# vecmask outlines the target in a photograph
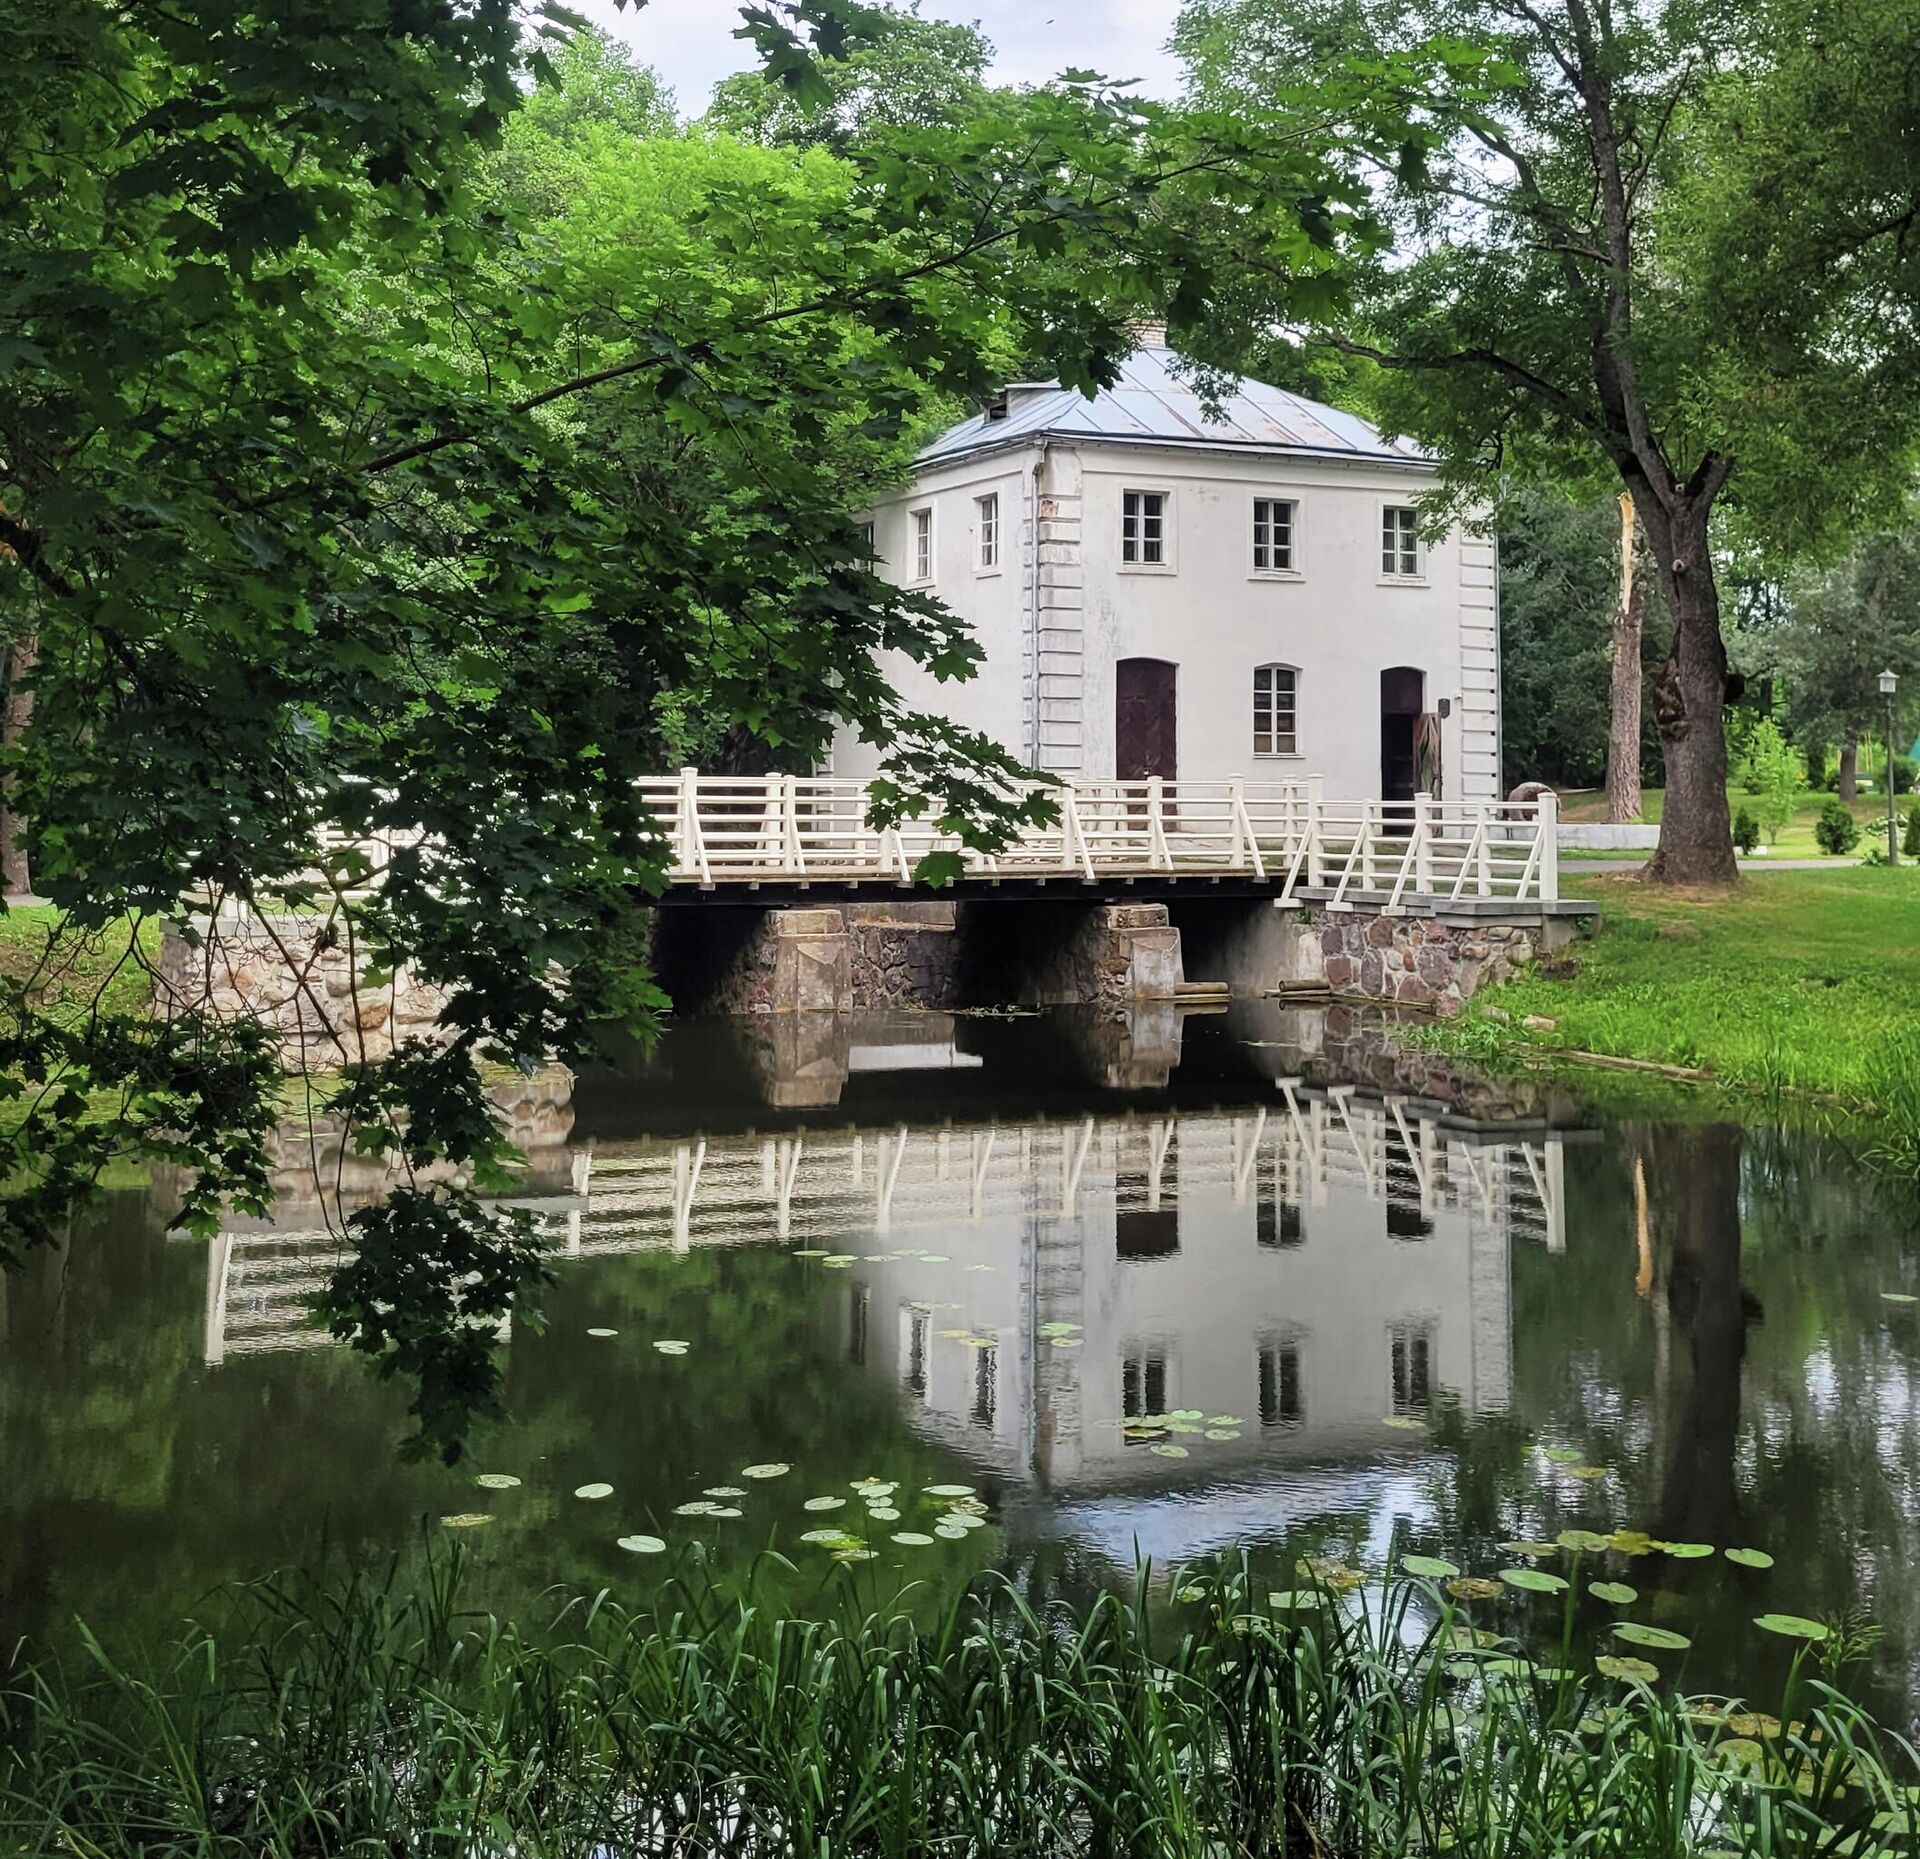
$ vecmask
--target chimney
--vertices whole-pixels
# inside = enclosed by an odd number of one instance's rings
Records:
[[[1153,349],[1164,349],[1168,347],[1167,327],[1163,321],[1138,321],[1130,326],[1138,347]]]

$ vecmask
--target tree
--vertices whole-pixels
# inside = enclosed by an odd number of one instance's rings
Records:
[[[1801,786],[1802,760],[1788,743],[1771,717],[1762,718],[1748,735],[1745,760],[1749,784],[1755,792],[1758,822],[1770,845],[1777,842],[1779,832],[1789,821]]]
[[[1733,880],[1722,709],[1728,680],[1711,525],[1724,492],[1756,499],[1780,528],[1814,535],[1894,492],[1915,436],[1917,363],[1914,262],[1898,238],[1915,198],[1901,169],[1888,208],[1887,167],[1912,157],[1866,158],[1831,121],[1803,147],[1750,131],[1785,85],[1808,124],[1847,82],[1895,99],[1912,66],[1895,48],[1902,7],[1880,0],[1864,24],[1817,0],[1704,9],[1682,0],[1626,9],[1590,0],[1415,0],[1188,0],[1175,35],[1201,96],[1257,107],[1277,85],[1374,74],[1358,103],[1329,94],[1329,120],[1350,168],[1377,188],[1395,243],[1353,271],[1346,299],[1306,321],[1307,337],[1373,358],[1383,372],[1377,398],[1388,423],[1436,449],[1453,502],[1483,498],[1487,471],[1506,459],[1611,483],[1631,495],[1675,631],[1652,696],[1666,764],[1666,805],[1650,876],[1680,882]],[[1783,250],[1781,219],[1804,229],[1807,244]]]
[[[1801,567],[1783,576],[1783,601],[1767,624],[1736,638],[1737,663],[1756,674],[1771,677],[1783,694],[1787,720],[1798,739],[1819,742],[1838,741],[1841,748],[1840,791],[1842,800],[1853,801],[1859,738],[1882,725],[1885,705],[1877,684],[1880,672],[1890,669],[1905,680],[1920,678],[1920,529],[1911,526],[1860,537],[1834,564]]]
[[[493,1343],[506,1310],[534,1321],[544,1269],[529,1223],[479,1199],[512,1178],[482,1070],[578,1051],[595,1016],[635,1019],[659,998],[622,962],[668,854],[635,791],[681,704],[775,752],[814,754],[844,722],[887,751],[883,815],[927,810],[976,843],[1048,811],[993,744],[903,706],[878,667],[895,650],[946,678],[967,675],[978,651],[939,603],[880,580],[864,552],[856,505],[933,406],[985,396],[1010,349],[1036,352],[1077,385],[1111,379],[1139,313],[1202,283],[1159,202],[1170,188],[1261,202],[1271,249],[1308,258],[1353,218],[1303,134],[1249,147],[1224,117],[1163,112],[1087,83],[1018,98],[966,122],[895,128],[843,154],[660,145],[643,89],[599,51],[573,66],[586,97],[534,113],[535,135],[500,138],[549,58],[500,5],[428,0],[397,13],[300,0],[265,13],[229,0],[107,11],[79,0],[0,17],[11,82],[0,102],[0,598],[38,627],[33,721],[5,751],[41,887],[85,936],[156,916],[217,939],[224,907],[314,910],[376,970],[404,964],[448,991],[447,1040],[372,1055],[343,1034],[332,1108],[367,1149],[404,1154],[418,1180],[349,1222],[356,1248],[328,1295],[334,1329],[414,1384],[421,1443],[451,1455],[499,1394]],[[282,1076],[265,1031],[192,1006],[167,1022],[107,1011],[51,1015],[27,983],[0,988],[1,1259],[48,1243],[112,1157],[166,1158],[189,1172],[183,1222],[204,1229],[224,1198],[262,1211]],[[844,58],[872,16],[847,0],[747,8],[746,33],[802,99],[833,100],[814,60]]]
[[[1619,539],[1620,591],[1612,627],[1610,654],[1610,712],[1606,777],[1608,820],[1614,824],[1638,820],[1642,807],[1641,752],[1643,670],[1642,651],[1651,570],[1630,495],[1619,497],[1620,535]]]

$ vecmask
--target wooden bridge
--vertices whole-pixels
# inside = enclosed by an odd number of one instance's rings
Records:
[[[1518,802],[1327,800],[1319,779],[1184,781],[1145,780],[1062,784],[1045,788],[1059,814],[1052,826],[1028,828],[996,853],[978,852],[927,819],[876,828],[867,782],[833,777],[704,775],[687,768],[676,775],[641,780],[640,792],[671,844],[670,884],[681,891],[796,890],[836,894],[913,885],[920,860],[941,852],[959,859],[963,892],[1059,884],[1120,887],[1151,895],[1196,883],[1257,886],[1283,903],[1298,899],[1346,910],[1364,904],[1393,913],[1423,904],[1492,901],[1539,905],[1558,901],[1555,798]]]

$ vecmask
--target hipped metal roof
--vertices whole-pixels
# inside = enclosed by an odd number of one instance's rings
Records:
[[[975,416],[949,429],[919,453],[921,465],[943,463],[1014,442],[1046,437],[1139,444],[1219,447],[1421,467],[1433,462],[1412,443],[1387,439],[1367,421],[1296,394],[1246,378],[1235,380],[1214,418],[1192,386],[1175,376],[1173,352],[1160,342],[1148,342],[1122,363],[1119,381],[1088,398],[1078,390],[1046,384],[1015,389],[1004,417]]]

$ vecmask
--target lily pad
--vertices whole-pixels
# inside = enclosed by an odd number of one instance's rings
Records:
[[[1632,1605],[1638,1598],[1638,1591],[1627,1584],[1608,1581],[1597,1581],[1589,1584],[1588,1592],[1596,1598],[1611,1605]]]
[[[869,1505],[869,1515],[872,1520],[883,1522],[891,1522],[900,1520],[903,1514],[897,1507],[890,1505]]]
[[[1316,1609],[1325,1605],[1325,1596],[1317,1590],[1309,1589],[1290,1590],[1270,1592],[1267,1596],[1268,1605],[1276,1611],[1286,1612]]]
[[[822,1248],[797,1248],[792,1251],[790,1256],[799,1259],[821,1259],[830,1256],[827,1250]]]
[[[1410,1416],[1393,1415],[1382,1417],[1381,1425],[1392,1429],[1411,1432],[1425,1432],[1429,1430],[1425,1422]]]
[[[1616,1552],[1631,1556],[1649,1554],[1658,1546],[1647,1532],[1623,1529],[1612,1532],[1608,1539],[1610,1547]]]
[[[1565,1468],[1568,1476],[1581,1481],[1594,1481],[1608,1476],[1608,1468],[1589,1464],[1579,1464]]]
[[[834,1510],[844,1507],[848,1500],[843,1497],[830,1495],[811,1498],[805,1501],[803,1508],[811,1512],[821,1512]]]
[[[946,1520],[934,1525],[934,1535],[947,1540],[964,1540],[970,1532],[966,1527],[952,1520]]]
[[[1443,1580],[1459,1576],[1460,1572],[1457,1566],[1442,1559],[1423,1555],[1404,1555],[1400,1561],[1400,1568],[1408,1574],[1424,1579]]]
[[[736,1519],[744,1515],[743,1509],[735,1506],[716,1505],[709,1514],[713,1517],[725,1519]]]
[[[1655,1545],[1669,1555],[1678,1559],[1704,1559],[1712,1556],[1716,1553],[1714,1545],[1686,1542],[1663,1542]]]
[[[930,1534],[914,1531],[903,1531],[893,1533],[890,1540],[899,1546],[916,1547],[931,1546],[935,1539]]]
[[[1582,1529],[1569,1529],[1559,1533],[1556,1539],[1557,1545],[1563,1549],[1591,1553],[1605,1552],[1610,1546],[1609,1538],[1605,1535]]]
[[[1500,1580],[1509,1586],[1530,1592],[1555,1593],[1564,1591],[1569,1585],[1564,1578],[1547,1572],[1528,1568],[1500,1570]]]
[[[610,1483],[592,1482],[576,1488],[573,1495],[577,1498],[592,1501],[602,1500],[612,1495],[613,1487]]]
[[[1173,1410],[1165,1417],[1174,1421],[1197,1422],[1202,1421],[1205,1417],[1201,1411],[1196,1409]]]
[[[857,1540],[850,1537],[842,1530],[830,1528],[819,1528],[802,1533],[798,1540],[811,1545],[834,1546],[849,1544]]]
[[[523,1481],[517,1476],[501,1473],[484,1473],[476,1476],[474,1483],[483,1489],[502,1490],[519,1487]]]
[[[441,1518],[442,1527],[457,1529],[477,1528],[491,1523],[496,1520],[492,1513],[484,1512],[472,1512],[447,1515]]]
[[[1083,1325],[1063,1320],[1051,1320],[1039,1326],[1038,1334],[1048,1338],[1072,1335],[1080,1331]]]
[[[731,1500],[749,1495],[744,1488],[733,1486],[706,1487],[703,1493],[706,1497],[723,1500]]]
[[[1164,1442],[1151,1445],[1148,1450],[1155,1455],[1171,1458],[1184,1458],[1189,1456],[1189,1448]]]
[[[1893,1304],[1906,1305],[1920,1304],[1920,1296],[1908,1293],[1888,1291],[1880,1294],[1882,1300]]]
[[[1803,1617],[1777,1613],[1770,1613],[1755,1618],[1754,1624],[1766,1631],[1783,1636],[1811,1641],[1822,1641],[1829,1637],[1829,1629],[1823,1623]]]
[[[1766,1569],[1775,1566],[1775,1559],[1767,1552],[1750,1548],[1730,1548],[1724,1552],[1727,1560],[1740,1566],[1756,1569]]]
[[[1549,1447],[1544,1449],[1543,1455],[1549,1462],[1559,1465],[1575,1465],[1581,1463],[1584,1455],[1575,1449],[1566,1447]]]
[[[1049,1346],[1056,1349],[1072,1349],[1082,1347],[1083,1339],[1076,1337],[1056,1337],[1049,1340]]]
[[[740,1476],[757,1480],[768,1480],[786,1475],[791,1469],[791,1465],[784,1463],[776,1462],[751,1465],[742,1469]]]
[[[653,1345],[656,1350],[664,1355],[677,1357],[687,1355],[690,1346],[686,1341],[677,1339],[662,1339],[655,1341]]]
[[[1595,1659],[1595,1668],[1602,1676],[1626,1682],[1653,1684],[1660,1679],[1659,1669],[1651,1663],[1638,1658],[1608,1655],[1603,1655]]]
[[[1206,1424],[1211,1427],[1222,1428],[1236,1428],[1243,1427],[1246,1423],[1242,1417],[1222,1415],[1215,1415],[1206,1417]]]
[[[878,1552],[855,1543],[833,1550],[832,1555],[834,1560],[843,1563],[858,1563],[877,1559]]]
[[[1464,1576],[1447,1583],[1447,1592],[1458,1600],[1482,1600],[1498,1598],[1502,1591],[1501,1583],[1490,1578],[1477,1576]]]
[[[946,1499],[970,1498],[976,1495],[975,1488],[958,1484],[941,1484],[923,1488],[926,1495]]]
[[[1687,1636],[1662,1628],[1631,1622],[1616,1624],[1611,1630],[1614,1637],[1629,1644],[1662,1650],[1684,1651],[1690,1647],[1691,1641]]]
[[[1210,1427],[1204,1430],[1204,1437],[1209,1441],[1217,1443],[1227,1443],[1239,1440],[1242,1436],[1240,1430],[1232,1428]]]
[[[650,1555],[664,1553],[668,1545],[663,1539],[650,1535],[640,1534],[627,1536],[617,1539],[617,1547],[630,1553]]]
[[[587,1328],[586,1333],[589,1337],[601,1338],[608,1338],[616,1336],[619,1332],[615,1328],[595,1326]]]
[[[713,1514],[719,1507],[715,1502],[708,1500],[693,1500],[674,1507],[672,1514],[682,1516],[704,1516]]]
[[[1497,1546],[1505,1553],[1527,1559],[1547,1559],[1556,1556],[1560,1547],[1557,1543],[1526,1539],[1501,1541]]]

